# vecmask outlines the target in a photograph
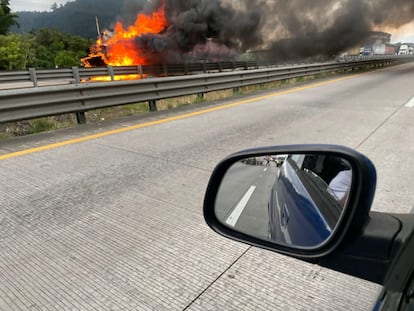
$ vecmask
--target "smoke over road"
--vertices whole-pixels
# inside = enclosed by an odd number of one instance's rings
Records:
[[[333,56],[345,50],[359,45],[368,38],[373,30],[380,30],[385,27],[392,27],[397,28],[414,20],[414,1],[410,0],[338,0],[334,1],[328,0],[315,0],[311,1],[301,0],[292,0],[288,1],[268,1],[266,8],[266,18],[268,22],[275,31],[273,35],[269,32],[262,32],[264,37],[269,36],[271,43],[269,47],[272,51],[271,55],[276,59],[282,60],[287,59],[303,58],[315,56]]]
[[[332,57],[347,49],[357,46],[369,37],[372,31],[388,27],[397,28],[414,20],[414,0],[408,0],[251,0],[247,1],[221,0],[125,0],[123,14],[120,19],[124,25],[133,24],[138,13],[149,15],[162,8],[168,25],[161,32],[146,32],[129,38],[128,46],[135,46],[146,59],[151,59],[151,63],[164,61],[173,62],[191,58],[201,59],[207,55],[212,56],[215,52],[221,58],[230,57],[248,50],[267,49],[270,60],[277,61],[300,59],[318,56]]]

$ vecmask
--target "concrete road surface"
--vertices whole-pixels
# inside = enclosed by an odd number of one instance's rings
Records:
[[[378,187],[373,209],[382,211],[407,212],[413,207],[414,169],[411,160],[414,153],[414,109],[409,103],[414,94],[414,64],[406,64],[369,73],[312,83],[293,88],[271,91],[249,97],[237,98],[138,117],[1,142],[0,172],[0,310],[366,310],[373,304],[380,286],[267,251],[255,248],[220,237],[205,225],[202,214],[203,196],[209,176],[216,163],[228,154],[238,150],[257,146],[302,143],[335,143],[358,149],[373,160],[378,170]]]

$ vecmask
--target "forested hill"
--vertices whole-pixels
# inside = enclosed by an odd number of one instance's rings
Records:
[[[53,28],[63,32],[88,38],[95,38],[97,35],[95,23],[95,15],[99,18],[101,29],[111,27],[117,19],[122,10],[124,0],[78,0],[69,2],[62,6],[54,6],[51,12],[15,12],[19,16],[17,21],[21,27],[13,27],[10,31],[22,33],[43,28]]]

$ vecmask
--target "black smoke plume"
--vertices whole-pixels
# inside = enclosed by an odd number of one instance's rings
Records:
[[[331,58],[348,49],[356,47],[366,42],[374,30],[378,30],[382,27],[393,27],[397,28],[409,22],[414,21],[414,0],[408,0],[314,0],[310,1],[300,0],[280,1],[267,5],[266,17],[277,33],[271,41],[269,55],[272,60],[292,60],[318,56],[324,56]]]
[[[379,30],[383,27],[399,27],[414,20],[414,0],[262,0],[237,1],[231,0],[157,0],[153,1],[137,0],[128,0],[125,20],[131,21],[137,10],[148,13],[164,5],[169,27],[160,34],[149,34],[135,38],[135,43],[140,49],[148,52],[148,58],[158,54],[158,61],[177,61],[190,58],[207,58],[216,53],[221,57],[232,57],[237,53],[242,53],[248,50],[266,50],[267,59],[274,61],[296,60],[319,56],[332,57],[347,49],[356,47],[368,39],[373,30]]]
[[[136,44],[140,49],[152,55],[154,59],[154,52],[159,55],[161,60],[170,62],[179,61],[185,58],[200,59],[204,58],[213,59],[233,58],[237,52],[243,51],[253,46],[261,46],[261,37],[256,35],[262,19],[260,8],[249,5],[236,9],[230,5],[216,0],[167,0],[163,1],[148,1],[144,9],[145,13],[165,5],[165,11],[169,26],[162,34],[148,34],[136,38]]]

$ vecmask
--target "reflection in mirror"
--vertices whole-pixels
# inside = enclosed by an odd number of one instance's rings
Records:
[[[350,163],[343,158],[322,154],[278,154],[247,158],[241,160],[233,164],[226,173],[219,188],[215,204],[215,213],[220,222],[239,231],[258,238],[270,240],[279,244],[284,244],[294,247],[315,247],[321,245],[330,237],[340,220],[342,214],[347,205],[352,179],[352,171]]]

